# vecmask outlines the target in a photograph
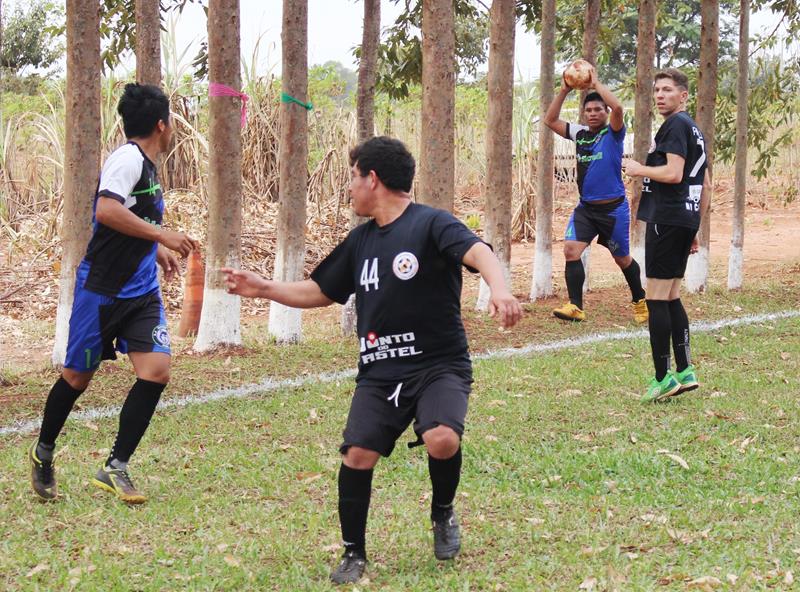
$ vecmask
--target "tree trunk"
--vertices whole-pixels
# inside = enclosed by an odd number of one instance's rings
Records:
[[[701,25],[700,66],[698,70],[697,95],[697,109],[696,120],[705,140],[705,150],[707,161],[707,174],[713,176],[715,129],[715,108],[718,82],[717,77],[717,65],[719,57],[719,0],[704,0],[701,4]],[[697,253],[689,257],[686,273],[686,285],[689,292],[702,292],[706,290],[709,270],[709,259],[711,204],[713,200],[713,191],[709,198],[709,206],[702,219],[698,235],[699,248]]]
[[[415,198],[420,202],[452,212],[454,200],[454,177],[455,173],[454,152],[455,63],[454,0],[423,0],[422,38],[422,115],[419,194]]]
[[[66,128],[64,166],[64,198],[61,234],[62,254],[59,284],[60,288],[52,362],[55,366],[64,364],[71,312],[74,294],[76,269],[84,255],[92,230],[92,208],[100,166],[101,113],[100,78],[101,67],[99,26],[100,8],[97,2],[89,0],[66,0],[67,76],[65,103]]]
[[[734,208],[732,224],[732,233],[728,272],[728,290],[739,290],[743,284],[743,249],[747,182],[748,174],[747,151],[748,119],[749,55],[749,0],[740,0],[740,16],[737,97],[735,173],[734,190]]]
[[[510,279],[513,165],[512,158],[512,124],[514,77],[514,50],[516,17],[514,0],[493,0],[490,11],[490,28],[488,78],[488,107],[486,153],[487,170],[492,172],[486,176],[485,193],[485,239],[492,245],[502,267],[507,284],[511,286]],[[483,311],[488,309],[490,290],[482,278],[476,308]]]
[[[542,0],[540,100],[540,120],[537,192],[535,203],[536,220],[535,231],[535,249],[532,286],[530,296],[532,300],[553,295],[552,268],[552,230],[554,173],[553,134],[544,124],[544,115],[554,96],[555,34],[555,0]]]
[[[364,0],[364,15],[360,62],[359,63],[357,105],[357,123],[358,143],[362,142],[374,135],[374,105],[377,70],[378,48],[380,40],[380,0]],[[355,295],[351,295],[347,302],[342,309],[341,326],[343,335],[351,335],[355,333],[357,321],[355,306]],[[350,230],[368,219],[358,216],[351,209]]]
[[[135,5],[136,31],[136,79],[140,84],[161,85],[161,59],[160,36],[161,27],[160,18],[160,2],[155,0],[136,0]]]
[[[208,224],[204,297],[199,329],[194,348],[199,351],[207,350],[221,344],[241,344],[240,315],[240,297],[228,294],[220,271],[222,267],[239,267],[241,259],[241,196],[242,192],[241,101],[238,97],[209,96],[209,145]],[[239,90],[241,85],[240,72],[240,21],[239,0],[210,0],[208,10],[208,46],[209,80]]]
[[[307,109],[293,102],[281,102],[280,171],[279,202],[276,257],[273,277],[277,281],[302,281],[304,270],[308,144]],[[307,49],[307,29],[308,13],[307,0],[284,0],[282,24],[282,80],[283,92],[303,102],[308,102]],[[302,319],[300,309],[291,308],[272,302],[270,306],[269,333],[280,342],[298,342],[302,336]]]
[[[653,88],[657,0],[640,0],[637,40],[636,88],[634,112],[634,144],[633,159],[641,163],[645,163],[653,138]],[[631,198],[631,219],[632,245],[631,254],[639,263],[644,262],[644,249],[645,223],[637,220],[638,207],[641,199],[642,179],[638,177],[633,179]],[[645,281],[645,266],[640,264],[643,286]]]
[[[584,18],[584,26],[582,48],[582,58],[592,64],[596,66],[596,55],[597,37],[600,26],[601,10],[600,0],[587,0]],[[592,248],[590,243],[581,255],[581,260],[584,267],[585,277],[583,288],[584,293],[588,292],[590,288],[590,264]],[[581,107],[585,98],[589,90],[582,90],[580,93],[579,108],[581,115],[579,119],[585,124]]]

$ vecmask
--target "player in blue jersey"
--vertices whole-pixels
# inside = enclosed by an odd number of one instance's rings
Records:
[[[128,142],[114,151],[105,162],[100,176],[93,207],[93,233],[85,255],[77,270],[66,357],[62,374],[49,393],[45,406],[39,439],[29,449],[33,489],[40,498],[50,500],[58,497],[53,462],[55,442],[76,400],[85,391],[102,359],[116,359],[116,351],[128,354],[137,377],[122,407],[117,437],[109,456],[92,481],[96,486],[115,494],[126,503],[142,503],[147,499],[135,487],[127,471],[128,461],[141,440],[169,378],[170,364],[170,340],[158,283],[157,264],[163,268],[167,280],[172,279],[179,267],[172,249],[184,257],[199,244],[182,232],[169,231],[161,228],[164,204],[155,164],[158,154],[167,150],[172,134],[168,97],[156,86],[127,84],[118,106]]]
[[[560,119],[560,113],[565,99],[572,90],[563,78],[561,89],[547,110],[544,123],[556,133],[576,143],[577,181],[580,199],[569,220],[564,238],[565,278],[570,301],[552,312],[557,318],[573,321],[583,321],[586,317],[583,307],[583,287],[585,276],[581,255],[594,238],[598,236],[598,243],[606,247],[622,271],[631,291],[633,313],[636,323],[647,322],[648,314],[641,282],[639,264],[630,256],[629,243],[630,212],[621,175],[621,165],[625,132],[622,104],[608,88],[597,79],[596,69],[591,69],[591,86],[596,90],[586,95],[582,108],[585,124],[569,123]]]

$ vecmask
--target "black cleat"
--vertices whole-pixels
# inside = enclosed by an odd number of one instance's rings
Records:
[[[433,531],[434,535],[434,551],[435,557],[439,560],[449,560],[454,558],[459,553],[461,544],[460,529],[458,521],[454,511],[451,509],[449,513],[441,520],[432,520]]]
[[[147,500],[146,496],[138,491],[132,481],[127,471],[119,469],[115,469],[109,466],[105,466],[98,470],[95,477],[91,482],[96,486],[115,495],[122,501],[128,504],[139,504],[143,503]]]
[[[57,495],[57,486],[54,474],[54,464],[52,460],[40,460],[36,454],[37,442],[34,442],[29,450],[28,455],[31,466],[31,481],[33,490],[42,500],[49,501],[56,499]]]
[[[354,550],[346,550],[339,564],[330,576],[331,581],[336,584],[345,584],[358,582],[364,573],[367,561],[363,554]]]

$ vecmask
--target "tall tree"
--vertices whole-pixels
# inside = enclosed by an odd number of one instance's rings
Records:
[[[227,294],[220,268],[225,267],[239,267],[241,256],[241,204],[242,184],[241,109],[240,98],[233,96],[215,96],[209,95],[209,143],[208,226],[206,252],[206,272],[203,305],[195,349],[202,351],[224,344],[241,344],[240,317],[240,297]],[[240,69],[240,21],[239,0],[210,0],[208,10],[208,23],[209,81],[238,90],[241,84]]]
[[[67,68],[65,111],[66,128],[64,166],[64,197],[61,234],[62,256],[59,285],[60,289],[56,320],[56,329],[52,359],[53,365],[62,365],[65,359],[70,317],[72,307],[76,269],[84,254],[91,235],[92,205],[100,166],[101,107],[100,86],[100,63],[99,4],[90,0],[66,0]]]
[[[537,193],[535,201],[535,249],[532,286],[530,295],[531,299],[550,296],[553,292],[552,277],[552,233],[554,174],[554,144],[553,135],[544,124],[544,115],[554,96],[555,36],[555,0],[542,0],[541,27],[540,122],[537,180]]]
[[[375,90],[378,68],[378,49],[380,41],[380,0],[364,0],[364,10],[362,40],[359,56],[358,86],[356,112],[357,110],[357,141],[360,143],[374,135],[374,114]],[[355,295],[351,295],[342,310],[341,327],[344,335],[352,335],[356,329]],[[360,217],[351,211],[350,229],[366,221],[366,218]]]
[[[741,289],[743,282],[743,250],[747,180],[748,174],[747,161],[749,62],[749,0],[740,0],[739,48],[737,88],[736,143],[734,192],[734,208],[732,224],[732,234],[729,260],[727,285],[730,290]]]
[[[292,98],[303,103],[308,102],[307,33],[308,8],[306,0],[284,0],[282,23],[282,82],[284,97],[281,107],[281,130],[279,164],[280,168],[277,244],[273,277],[279,281],[298,281],[303,279],[305,246],[308,140],[307,110],[304,106],[287,99]],[[300,340],[302,335],[302,311],[272,302],[270,306],[269,331],[279,342],[295,342]]]
[[[701,4],[701,23],[700,66],[698,70],[697,93],[697,107],[696,120],[704,136],[707,165],[707,175],[713,175],[716,101],[718,84],[717,67],[719,56],[719,0],[704,0]],[[698,234],[699,246],[698,252],[689,258],[686,273],[686,287],[691,292],[703,292],[707,286],[709,267],[710,226],[711,210],[710,205],[703,217]],[[713,202],[713,191],[708,202]]]
[[[597,65],[596,57],[598,33],[600,29],[601,20],[601,11],[600,0],[587,0],[585,9],[583,25],[582,58],[593,65]],[[581,258],[585,273],[585,279],[583,287],[584,292],[589,291],[590,281],[590,261],[592,248],[590,243],[581,255]],[[579,106],[583,106],[583,102],[589,91],[587,89],[580,92]],[[583,120],[582,114],[580,119]]]
[[[136,79],[139,83],[160,86],[161,82],[160,7],[160,2],[151,0],[135,0],[136,33]]]
[[[514,79],[514,50],[516,17],[514,0],[493,0],[490,11],[490,32],[488,74],[488,108],[486,150],[486,167],[492,173],[486,176],[485,189],[485,239],[492,245],[503,269],[507,285],[511,286],[511,239],[513,168],[512,145],[512,122]],[[477,310],[487,310],[491,291],[487,284],[481,279]]]
[[[418,201],[435,207],[452,211],[454,200],[455,165],[454,152],[455,68],[455,57],[454,8],[452,0],[423,0],[422,33],[422,109],[420,175]]]
[[[657,0],[640,0],[637,39],[636,70],[636,90],[634,110],[634,142],[633,159],[639,162],[645,162],[651,145],[653,130],[653,69],[655,49],[656,16],[658,5]],[[644,261],[644,246],[645,224],[636,220],[639,204],[641,199],[642,181],[640,177],[635,177],[632,184],[631,207],[632,257],[638,261]],[[644,265],[641,272],[644,276]]]

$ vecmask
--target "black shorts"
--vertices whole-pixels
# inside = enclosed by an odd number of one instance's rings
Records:
[[[697,229],[648,222],[646,227],[645,246],[645,270],[647,278],[660,279],[668,279],[683,278],[692,243],[697,233]]]
[[[622,197],[617,200],[604,204],[596,204],[581,201],[574,210],[569,220],[565,234],[565,240],[572,241],[577,241],[589,244],[594,238],[598,236],[598,244],[607,247],[614,257],[625,257],[630,254],[629,241],[630,213],[629,205],[626,198]]]
[[[356,386],[340,448],[340,453],[345,454],[349,447],[356,446],[377,452],[387,458],[393,450],[396,442],[413,420],[415,432],[419,438],[428,430],[439,425],[445,425],[453,429],[459,436],[463,435],[472,378],[466,373],[437,369],[422,373],[404,382],[382,386],[370,385]]]

